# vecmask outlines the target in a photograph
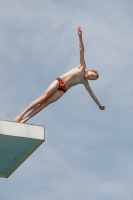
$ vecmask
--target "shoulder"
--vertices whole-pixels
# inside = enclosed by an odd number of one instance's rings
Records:
[[[84,64],[80,64],[79,63],[78,68],[83,69],[85,70],[86,66],[85,61]]]
[[[83,78],[82,83],[85,87],[88,87],[89,85],[88,81],[84,79]]]
[[[84,86],[85,85],[89,85],[89,84],[88,80],[84,78],[83,81]]]
[[[79,69],[83,69],[85,67],[80,64],[77,68]]]

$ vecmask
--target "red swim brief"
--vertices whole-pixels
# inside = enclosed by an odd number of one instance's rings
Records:
[[[60,91],[66,92],[67,90],[65,83],[63,82],[61,78],[58,77],[56,80],[58,80],[59,84],[59,86],[58,90],[62,90]]]

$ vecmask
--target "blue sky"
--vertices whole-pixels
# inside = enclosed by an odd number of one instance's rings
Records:
[[[6,200],[11,199],[29,199],[66,200],[70,199],[113,200],[119,199],[124,200],[131,200],[133,195],[132,187],[133,181],[132,170],[133,172],[133,125],[132,121],[133,109],[133,80],[132,76],[133,72],[133,3],[129,0],[125,1],[105,0],[87,0],[83,2],[78,0],[69,1],[23,0],[1,0],[0,13],[0,90],[1,94],[0,103],[0,119],[13,121],[16,116],[32,101],[40,96],[52,81],[65,72],[79,64],[79,53],[78,44],[77,27],[81,25],[83,32],[83,39],[85,47],[85,58],[88,69],[95,69],[99,71],[100,76],[97,81],[90,81],[90,85],[92,89],[101,103],[107,105],[107,109],[103,111],[100,110],[82,85],[71,88],[60,100],[46,108],[28,122],[28,123],[46,126],[46,140],[14,173],[7,179],[0,179],[0,198]]]

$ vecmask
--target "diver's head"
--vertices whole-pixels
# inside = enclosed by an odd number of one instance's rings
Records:
[[[85,72],[85,78],[89,80],[94,80],[98,79],[99,75],[97,71],[95,70],[89,70]]]

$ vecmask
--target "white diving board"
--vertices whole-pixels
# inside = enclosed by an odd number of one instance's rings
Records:
[[[7,178],[27,159],[45,140],[45,131],[44,126],[40,126],[29,124],[25,124],[7,121],[0,120],[0,177]]]

